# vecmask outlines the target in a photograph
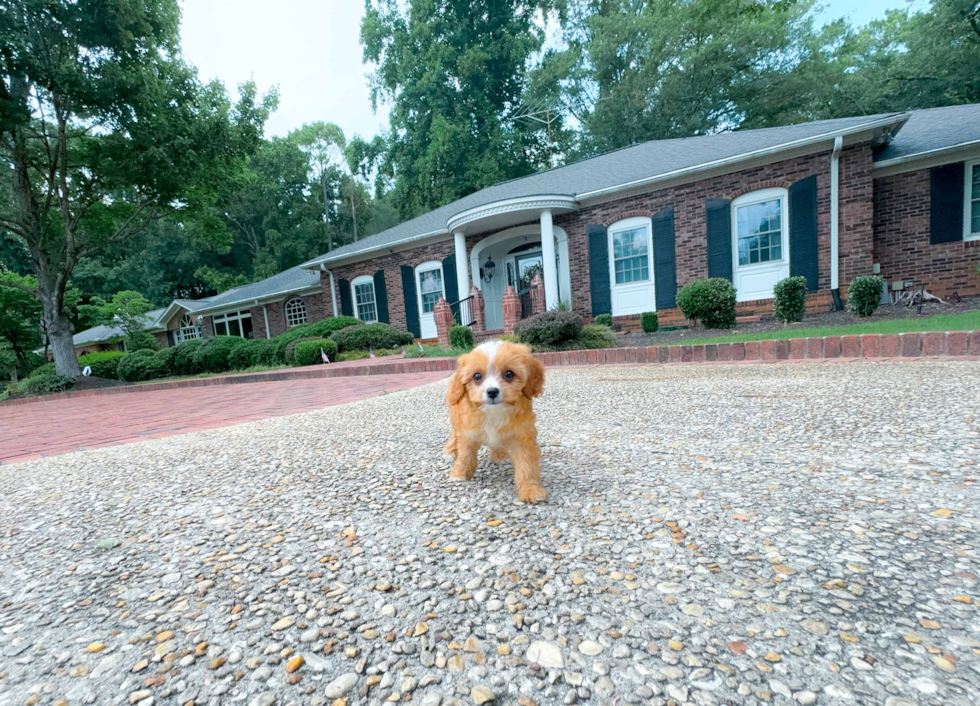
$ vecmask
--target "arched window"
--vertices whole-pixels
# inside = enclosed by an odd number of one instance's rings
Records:
[[[288,301],[285,305],[285,314],[287,326],[291,327],[307,323],[307,314],[305,302],[299,298],[295,298]]]
[[[179,327],[175,332],[175,339],[177,343],[200,338],[201,334],[200,329],[194,322],[193,318],[189,314],[185,314],[180,317]]]

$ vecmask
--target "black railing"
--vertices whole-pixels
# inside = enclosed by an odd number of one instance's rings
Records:
[[[474,320],[471,314],[470,308],[470,304],[473,297],[471,296],[449,305],[453,314],[454,325],[471,326]]]
[[[532,297],[531,294],[533,287],[529,287],[518,292],[521,304],[521,319],[525,319],[532,315],[533,311]]]

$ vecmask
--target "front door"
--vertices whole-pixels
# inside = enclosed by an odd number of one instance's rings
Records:
[[[733,283],[736,289],[738,301],[773,299],[775,283],[789,276],[789,257],[786,234],[786,189],[768,189],[744,195],[732,202],[733,247]]]
[[[417,288],[419,300],[421,339],[437,338],[437,331],[434,319],[434,307],[439,298],[444,296],[442,265],[439,261],[421,264],[416,268]]]

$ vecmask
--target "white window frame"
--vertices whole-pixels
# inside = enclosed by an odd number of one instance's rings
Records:
[[[190,314],[183,314],[180,318],[178,327],[174,332],[174,338],[176,343],[180,343],[191,340],[197,339],[201,337],[201,332],[200,327],[195,324],[193,318]]]
[[[964,228],[963,241],[975,241],[980,240],[980,232],[972,232],[972,204],[975,200],[972,197],[972,181],[974,169],[980,170],[980,159],[966,162],[964,166],[965,185],[964,186]]]
[[[288,328],[300,325],[306,324],[308,321],[307,309],[305,301],[300,297],[294,297],[284,302],[284,315],[287,327]],[[301,312],[302,320],[293,320],[299,318],[296,314],[297,309],[296,304]]]
[[[233,335],[243,339],[246,338],[242,327],[241,320],[252,318],[251,312],[247,310],[240,310],[212,316],[212,328],[215,335]],[[228,330],[228,334],[217,334],[217,323],[225,323]],[[233,334],[230,330],[230,324],[233,322],[238,322],[238,334]],[[253,331],[253,339],[254,337],[254,329]]]
[[[738,281],[738,273],[780,268],[785,271],[774,280],[778,281],[789,275],[790,256],[788,190],[779,186],[750,192],[742,195],[731,201],[730,209],[732,259],[733,269],[733,280]],[[780,200],[780,220],[781,259],[743,265],[739,265],[737,210],[743,207],[776,199]],[[773,293],[763,296],[744,294],[736,283],[737,301],[750,301],[773,298]]]
[[[437,260],[435,261],[430,261],[419,264],[415,269],[415,273],[418,303],[420,316],[430,316],[434,315],[434,311],[426,313],[424,310],[422,298],[423,293],[421,287],[421,273],[430,271],[439,270],[441,279],[442,292],[441,296],[445,299],[445,275],[443,271],[442,261]]]
[[[371,275],[363,275],[353,279],[350,284],[351,292],[351,299],[353,304],[354,316],[366,323],[375,323],[379,321],[378,314],[378,303],[374,277]],[[374,300],[375,316],[373,319],[368,319],[363,316],[358,306],[356,288],[366,284],[370,284]]]
[[[608,264],[612,304],[612,316],[634,315],[647,311],[656,311],[655,290],[655,281],[652,218],[648,217],[632,217],[615,222],[607,228]],[[616,281],[614,235],[621,232],[635,229],[641,227],[646,228],[647,236],[647,255],[649,276],[647,280],[618,284]],[[617,294],[628,292],[641,292],[646,289],[644,304],[630,307],[625,307],[619,304]]]

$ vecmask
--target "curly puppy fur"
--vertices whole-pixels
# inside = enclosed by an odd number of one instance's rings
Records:
[[[537,441],[536,417],[532,409],[532,399],[542,394],[544,385],[544,365],[533,357],[528,347],[508,342],[491,341],[482,344],[469,353],[459,358],[447,392],[452,431],[444,452],[455,458],[450,478],[461,481],[471,480],[476,472],[478,450],[485,445],[491,448],[491,462],[500,462],[509,456],[514,466],[517,498],[522,502],[534,504],[547,500],[548,494],[541,484],[540,451]]]

